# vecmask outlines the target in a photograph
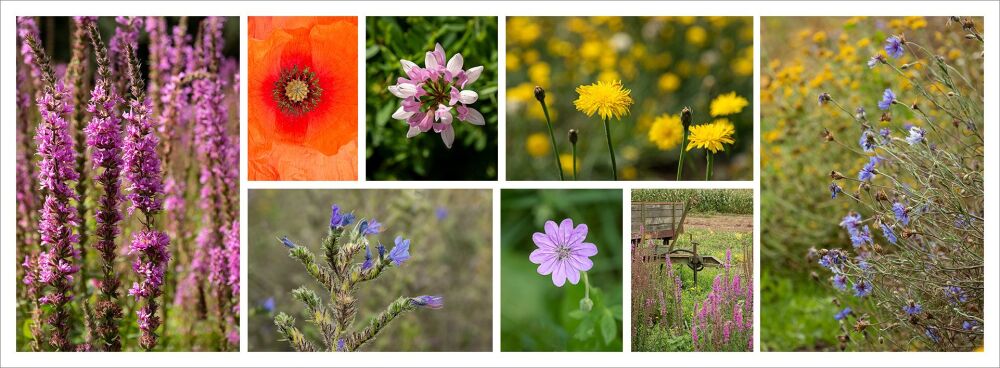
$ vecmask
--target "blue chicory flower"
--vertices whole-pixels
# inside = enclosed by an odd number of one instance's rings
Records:
[[[872,156],[869,161],[869,162],[865,164],[858,174],[858,179],[862,181],[869,181],[877,174],[875,169],[880,160],[879,156]]]
[[[873,133],[869,129],[865,129],[861,134],[859,138],[859,146],[866,152],[873,152],[876,147],[876,141]]]

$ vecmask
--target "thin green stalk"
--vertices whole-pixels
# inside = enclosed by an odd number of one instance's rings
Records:
[[[605,118],[604,121],[604,126],[606,134],[609,151],[610,156],[611,160],[611,164],[613,173],[613,178],[616,182],[618,179],[615,156],[614,150],[611,137],[609,123],[609,119]]]
[[[554,157],[554,161],[556,166],[558,170],[560,181],[565,180],[561,164],[558,155],[558,150],[556,142],[552,125],[550,119],[549,114],[546,103],[543,98],[539,100],[546,120],[547,126],[551,141],[552,145],[552,152]]]
[[[686,150],[685,147],[688,137],[688,128],[683,128],[683,134],[680,149],[680,155],[678,163],[677,173],[676,177],[676,181],[680,181],[682,178],[682,173],[684,165],[685,155]]]
[[[572,151],[572,158],[573,176],[573,180],[576,181],[577,179],[577,156],[575,143],[571,143]]]
[[[706,151],[707,155],[706,157],[707,161],[706,177],[706,181],[708,181],[712,180],[713,172],[713,162],[714,154],[711,153]]]

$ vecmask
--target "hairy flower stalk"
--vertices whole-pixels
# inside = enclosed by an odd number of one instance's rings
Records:
[[[36,261],[39,271],[38,281],[48,286],[39,300],[40,304],[47,305],[48,343],[57,351],[71,351],[74,347],[69,339],[70,329],[70,312],[67,303],[73,299],[72,284],[78,268],[76,264],[78,236],[74,231],[80,220],[74,206],[77,197],[70,185],[80,178],[74,167],[76,157],[66,118],[72,111],[65,101],[69,96],[61,83],[57,84],[49,60],[42,47],[32,35],[27,35],[24,40],[31,50],[32,58],[40,72],[43,83],[43,92],[36,102],[42,119],[35,136],[38,147],[39,164],[38,181],[44,193],[44,200],[39,227],[42,249]]]
[[[112,79],[107,51],[95,24],[86,25],[97,58],[97,79],[87,110],[93,115],[86,129],[87,136],[86,143],[90,148],[94,170],[101,170],[96,178],[103,192],[98,202],[99,206],[95,214],[97,226],[95,234],[98,238],[93,247],[100,253],[102,274],[99,286],[101,293],[95,309],[96,317],[96,332],[99,339],[99,351],[118,351],[122,348],[119,333],[119,322],[123,312],[118,300],[120,281],[116,272],[117,245],[116,239],[120,232],[119,223],[123,217],[120,210],[121,192],[121,173],[124,163],[122,149],[122,133],[121,120],[118,116],[118,107],[122,100],[115,89]]]
[[[157,298],[161,295],[165,272],[170,256],[168,248],[170,240],[166,234],[156,228],[155,217],[163,208],[163,187],[159,157],[156,151],[158,140],[154,134],[150,118],[151,103],[145,96],[145,91],[133,45],[126,43],[123,51],[128,60],[127,64],[131,97],[128,102],[128,111],[123,114],[126,130],[126,138],[123,152],[126,175],[130,183],[128,197],[131,203],[129,213],[134,215],[137,209],[140,215],[139,220],[144,228],[134,234],[129,249],[129,254],[137,256],[133,264],[133,269],[140,278],[140,282],[134,282],[129,292],[142,305],[137,312],[139,329],[141,334],[139,344],[143,349],[151,350],[156,346],[158,337],[156,331],[160,324],[160,319],[157,315],[158,305]]]
[[[80,177],[77,182],[76,189],[79,200],[77,204],[78,218],[83,219],[88,218],[87,194],[90,183],[88,179],[87,138],[85,132],[84,122],[86,109],[84,106],[87,92],[83,77],[86,72],[89,56],[87,45],[87,24],[95,20],[91,17],[74,17],[74,28],[71,38],[71,59],[66,69],[64,83],[70,89],[73,112],[70,116],[70,127],[75,133],[75,150],[78,154],[77,159],[77,171]],[[78,282],[78,292],[82,293],[86,292],[86,284],[89,279],[86,272],[87,256],[88,252],[82,251],[80,263],[82,265]],[[81,221],[77,230],[80,238],[79,242],[81,249],[88,243],[88,235],[86,221]]]
[[[389,267],[399,267],[410,258],[409,250],[410,241],[397,236],[394,241],[394,247],[389,251],[379,242],[374,253],[368,237],[378,235],[381,231],[381,224],[374,220],[363,220],[351,229],[355,216],[351,213],[342,213],[339,206],[333,205],[328,233],[322,242],[325,264],[317,263],[315,256],[306,248],[295,244],[286,237],[279,239],[284,246],[288,248],[290,257],[299,261],[313,278],[331,292],[330,305],[323,303],[313,291],[303,287],[293,290],[293,296],[304,304],[312,322],[319,329],[325,351],[356,351],[373,339],[394,319],[404,313],[421,308],[438,309],[443,307],[443,298],[436,296],[400,297],[379,315],[373,318],[364,329],[351,331],[358,311],[357,288],[364,283],[375,280]],[[315,351],[320,350],[296,328],[294,319],[280,312],[274,319],[280,335],[297,351]],[[353,259],[365,250],[364,263],[354,263]]]

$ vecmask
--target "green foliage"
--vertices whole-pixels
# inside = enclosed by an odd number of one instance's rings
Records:
[[[318,252],[329,227],[330,206],[336,203],[345,211],[374,218],[384,225],[381,235],[369,237],[374,247],[379,241],[391,250],[396,235],[411,239],[410,259],[397,269],[379,276],[379,282],[361,284],[357,293],[359,313],[354,328],[365,328],[369,320],[385,310],[386,305],[402,295],[437,294],[445,297],[444,308],[426,313],[405,313],[394,319],[377,338],[364,346],[365,351],[489,351],[492,347],[492,255],[490,246],[492,229],[491,192],[480,190],[252,190],[249,194],[248,238],[249,255],[248,318],[249,351],[288,351],[290,344],[280,341],[272,321],[275,313],[281,311],[293,316],[311,316],[292,293],[301,284],[315,290],[319,300],[329,303],[330,294],[316,282],[274,237],[287,236],[301,247]],[[299,322],[307,341],[322,341],[320,334],[303,320]],[[266,309],[264,302],[273,297],[275,308],[273,312]]]
[[[501,195],[501,321],[501,351],[622,351],[622,269],[621,190],[502,190]],[[544,222],[548,220],[560,221],[565,218],[572,218],[575,224],[586,223],[589,229],[587,240],[598,246],[598,254],[591,258],[595,265],[588,273],[591,286],[590,296],[595,304],[589,313],[580,310],[580,301],[584,296],[584,280],[575,286],[568,282],[561,288],[554,285],[550,276],[537,274],[537,266],[528,260],[528,256],[536,247],[531,239],[533,233],[542,231]]]
[[[685,202],[691,200],[688,213],[711,214],[736,214],[753,215],[753,190],[747,189],[633,189],[631,196],[633,202]]]
[[[367,17],[366,65],[367,81],[366,91],[367,157],[367,179],[372,180],[495,180],[497,175],[498,84],[497,79],[497,17],[424,17]],[[455,140],[452,149],[446,148],[438,134],[431,131],[409,139],[405,138],[409,126],[403,121],[392,119],[391,115],[400,105],[400,99],[392,95],[387,88],[395,84],[398,77],[404,76],[399,60],[406,59],[423,66],[426,52],[434,49],[436,43],[441,43],[449,58],[456,53],[461,53],[465,61],[465,69],[482,64],[484,69],[479,79],[468,87],[479,93],[479,100],[471,106],[481,112],[486,121],[486,126],[476,126],[454,119]]]

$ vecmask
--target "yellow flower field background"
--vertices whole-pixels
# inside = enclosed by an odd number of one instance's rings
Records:
[[[561,165],[566,180],[572,180],[573,161],[568,134],[570,129],[578,130],[577,167],[579,180],[612,180],[612,171],[603,122],[599,114],[589,117],[574,106],[578,87],[600,82],[611,83],[618,81],[629,91],[633,102],[619,119],[611,118],[609,124],[620,180],[675,180],[681,147],[689,146],[684,140],[680,114],[684,106],[692,110],[692,133],[701,124],[718,124],[705,132],[720,133],[732,128],[731,141],[714,154],[714,180],[751,180],[753,155],[753,17],[508,17],[506,66],[507,178],[511,180],[559,180],[559,174],[543,110],[535,94],[535,86],[543,87]],[[705,179],[706,146],[697,144],[686,154],[683,180]]]

